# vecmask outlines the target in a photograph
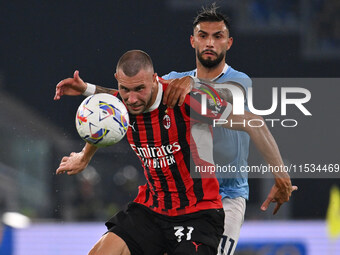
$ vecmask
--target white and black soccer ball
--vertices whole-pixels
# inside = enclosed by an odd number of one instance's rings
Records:
[[[105,147],[118,143],[125,135],[129,125],[129,117],[128,112],[124,104],[116,97],[110,94],[100,93],[87,97],[80,105],[77,111],[76,118],[76,128],[81,138],[87,142],[98,147]]]

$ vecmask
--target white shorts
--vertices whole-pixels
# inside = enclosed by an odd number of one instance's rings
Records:
[[[246,200],[241,197],[232,199],[230,198],[224,198],[222,201],[225,214],[225,219],[224,232],[218,250],[218,255],[233,255],[239,238],[240,232],[241,227],[244,221],[245,210],[246,208]]]

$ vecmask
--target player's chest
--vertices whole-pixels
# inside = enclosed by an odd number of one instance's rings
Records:
[[[137,140],[142,143],[150,143],[151,140],[154,143],[167,143],[177,139],[182,136],[186,136],[187,132],[190,128],[190,121],[189,117],[184,114],[178,109],[172,109],[164,107],[160,107],[160,108],[148,113],[143,113],[145,114],[130,117],[130,126],[129,131],[130,133],[128,137],[135,141]]]

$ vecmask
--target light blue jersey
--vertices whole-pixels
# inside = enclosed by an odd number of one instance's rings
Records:
[[[230,165],[231,168],[239,170],[241,166],[247,166],[247,162],[249,151],[249,141],[250,139],[247,133],[240,131],[235,131],[220,127],[213,128],[214,144],[214,160],[216,166],[223,166]],[[220,193],[223,199],[226,197],[231,198],[241,197],[248,199],[249,195],[248,174],[238,172],[236,173],[223,173],[223,178],[219,178],[220,186]],[[222,83],[229,81],[237,82],[238,84],[242,85],[245,91],[247,97],[247,88],[252,86],[251,79],[244,73],[235,70],[229,66],[226,66],[223,73],[216,78],[213,82]],[[191,71],[178,73],[174,71],[162,77],[164,79],[171,79],[180,78],[186,76],[196,76],[196,69]],[[246,104],[244,108],[248,109]]]

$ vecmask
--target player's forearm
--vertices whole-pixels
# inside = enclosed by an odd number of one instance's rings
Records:
[[[83,154],[82,159],[82,161],[86,163],[87,164],[89,163],[94,155],[98,148],[98,147],[95,146],[88,143],[86,143],[81,153]]]
[[[276,142],[274,138],[268,129],[266,125],[261,126],[263,127],[249,127],[249,134],[252,141],[267,163],[271,166],[276,167],[275,169],[278,169],[278,171],[273,171],[274,176],[280,178],[289,178],[289,175],[285,172],[283,167],[284,165],[279,149]]]
[[[249,127],[248,132],[250,136],[252,141],[267,163],[271,166],[273,170],[271,171],[275,178],[275,184],[278,188],[280,192],[279,197],[283,199],[282,201],[288,201],[292,191],[292,187],[291,180],[289,174],[285,170],[283,161],[279,149],[275,140],[268,128],[265,124],[261,127]],[[259,119],[259,115],[255,118]]]
[[[288,178],[289,180],[289,175],[285,172],[283,167],[284,165],[279,149],[275,140],[264,121],[262,117],[253,114],[247,111],[245,111],[244,115],[230,115],[227,120],[228,122],[224,126],[231,129],[244,131],[248,133],[252,141],[265,160],[270,166],[275,167],[281,171],[273,171],[274,176],[277,178]],[[247,125],[253,120],[257,121],[262,120],[263,125],[260,127],[254,127]]]
[[[116,89],[112,89],[89,83],[85,83],[86,85],[86,89],[83,93],[84,96],[89,96],[94,94],[103,93],[112,94],[112,95],[117,91]]]
[[[96,87],[95,94],[102,93],[112,94],[112,95],[117,91],[116,89],[112,89],[104,87],[103,87],[96,85]]]
[[[275,140],[271,133],[266,125],[262,125],[264,126],[258,128],[256,127],[249,127],[249,132],[248,132],[250,136],[252,141],[267,163],[276,170],[271,171],[275,178],[276,185],[281,188],[287,188],[291,187],[291,183],[289,174],[284,170],[284,165],[279,149]]]

